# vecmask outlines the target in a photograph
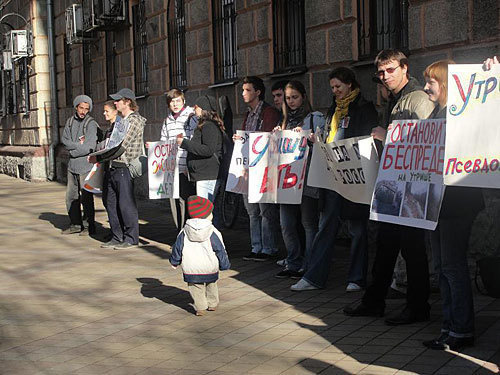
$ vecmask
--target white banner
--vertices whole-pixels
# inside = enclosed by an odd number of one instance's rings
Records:
[[[236,134],[242,138],[234,140],[234,145],[226,185],[226,191],[241,194],[248,194],[248,159],[249,153],[248,144],[250,132],[239,130],[238,129]]]
[[[444,169],[444,184],[449,185],[492,188],[500,188],[500,129],[498,115],[498,110],[500,106],[500,65],[494,65],[490,71],[483,71],[481,64],[453,64],[448,66],[448,97],[445,158]]]
[[[373,190],[378,170],[378,158],[372,137],[356,137],[326,144],[318,138],[313,148],[313,154],[307,182],[308,186],[318,187],[336,191],[345,198],[356,203],[370,204]]]
[[[267,133],[250,133],[248,145],[249,151],[249,164],[248,173],[249,177],[248,192],[249,203],[274,203],[297,204],[301,203],[303,187],[309,149],[307,141],[310,130],[298,132],[290,130]]]
[[[446,121],[442,119],[435,120],[405,120],[395,121],[389,126],[373,196],[370,213],[370,219],[380,221],[433,230],[436,226],[444,192],[443,177],[444,149]]]
[[[149,142],[148,155],[148,172],[149,194],[149,199],[175,198],[179,198],[179,176],[177,158],[178,146],[175,139],[169,141]]]
[[[102,193],[103,181],[104,173],[103,168],[101,163],[94,163],[91,170],[85,178],[83,184],[83,189],[95,194],[99,194]]]

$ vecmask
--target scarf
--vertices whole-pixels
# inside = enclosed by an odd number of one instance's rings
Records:
[[[293,129],[299,126],[303,121],[306,116],[304,105],[301,105],[301,106],[294,110],[290,110],[288,107],[289,110],[287,114],[287,120],[286,124],[285,129]]]
[[[330,124],[330,131],[327,138],[326,143],[330,143],[333,142],[340,122],[343,118],[347,116],[350,103],[354,101],[360,92],[359,88],[355,89],[345,97],[341,99],[335,99],[336,105],[335,112]]]

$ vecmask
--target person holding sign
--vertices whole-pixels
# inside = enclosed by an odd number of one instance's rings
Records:
[[[356,306],[348,306],[344,308],[344,314],[351,316],[383,316],[385,308],[385,297],[391,284],[396,260],[400,251],[406,262],[408,279],[407,302],[404,310],[385,319],[386,323],[392,325],[408,324],[429,320],[429,308],[428,299],[430,291],[429,274],[423,229],[388,223],[379,222],[377,238],[377,249],[372,273],[373,277],[372,283],[367,289],[360,304]],[[410,119],[427,119],[435,107],[420,86],[417,80],[408,74],[409,65],[407,57],[398,50],[387,49],[381,51],[375,59],[376,75],[390,91],[390,95],[386,113],[390,123],[395,120]],[[388,123],[384,127],[378,126],[372,130],[372,135],[376,141],[385,142]]]
[[[277,245],[277,234],[279,230],[279,206],[275,204],[263,203],[248,203],[248,196],[244,196],[244,204],[249,216],[250,222],[251,252],[242,258],[245,260],[265,261],[271,258],[278,252]],[[265,95],[265,89],[264,82],[258,77],[254,76],[250,76],[243,79],[242,92],[243,101],[249,106],[248,111],[242,125],[242,130],[253,132],[271,132],[279,122],[280,118],[280,114],[278,110],[264,101]],[[238,135],[234,135],[233,139],[240,139]]]
[[[324,287],[327,281],[334,249],[335,240],[339,227],[339,221],[341,217],[347,220],[349,232],[352,237],[351,248],[351,265],[349,270],[347,291],[355,291],[360,290],[365,286],[368,260],[367,243],[368,206],[351,202],[341,197],[337,192],[327,189],[319,189],[320,215],[319,229],[312,244],[310,259],[306,273],[300,281],[291,286],[291,290],[298,291],[319,289]],[[327,113],[325,129],[320,135],[326,143],[349,138],[369,135],[373,125],[378,123],[376,110],[372,102],[365,100],[360,92],[360,87],[353,71],[346,67],[340,67],[333,70],[329,76],[330,84],[334,97],[334,102]]]
[[[443,321],[440,336],[435,339],[423,342],[424,346],[437,350],[443,350],[448,349],[455,350],[474,345],[474,317],[473,296],[467,257],[468,244],[473,222],[478,213],[485,207],[481,189],[456,186],[446,186],[446,188],[436,229],[430,234],[433,259],[439,278],[439,284],[442,302]],[[446,118],[447,107],[448,65],[455,63],[451,60],[442,60],[429,65],[424,72],[424,77],[426,82],[425,90],[430,100],[437,105],[429,118]]]
[[[184,138],[182,133],[177,136],[177,143],[180,148],[187,151],[186,161],[188,170],[189,180],[195,183],[196,189],[196,195],[208,199],[213,203],[215,198],[215,190],[222,153],[223,132],[225,132],[224,124],[217,112],[217,104],[214,97],[203,95],[198,98],[194,107],[195,114],[198,119],[198,124],[194,131],[192,139]]]
[[[280,220],[282,235],[287,251],[286,266],[284,270],[275,275],[278,278],[301,278],[308,264],[313,240],[318,230],[318,189],[304,185],[301,204],[280,204]],[[310,130],[314,132],[318,129],[322,132],[325,122],[324,116],[319,112],[313,112],[302,83],[298,81],[291,81],[284,87],[285,99],[282,106],[283,110],[283,120],[281,126],[276,127],[275,130],[294,130],[299,132],[303,130]],[[304,228],[305,238],[305,248],[302,252],[302,242],[300,237],[299,224]],[[308,167],[305,172],[307,177]],[[303,181],[308,181],[306,176]]]
[[[174,88],[167,92],[167,96],[168,114],[163,123],[160,140],[169,142],[176,140],[178,135],[182,135],[185,139],[190,139],[196,126],[193,108],[185,104],[185,99],[184,94],[181,90]],[[187,156],[187,150],[183,149],[179,149],[177,155],[177,160],[179,172],[179,199],[170,198],[170,204],[173,220],[179,231],[185,224],[187,208],[186,203],[187,198],[194,193],[194,189],[193,184],[189,181],[186,158]]]
[[[110,161],[110,167],[105,173],[105,179],[107,183],[107,208],[112,236],[111,240],[101,245],[102,248],[127,249],[135,247],[139,244],[139,235],[138,212],[134,192],[133,179],[129,167],[131,163],[142,155],[144,147],[143,136],[146,119],[139,114],[135,94],[131,89],[123,88],[114,94],[110,95],[122,117],[121,125],[127,130],[123,140],[116,146],[101,154],[89,156],[90,163]]]

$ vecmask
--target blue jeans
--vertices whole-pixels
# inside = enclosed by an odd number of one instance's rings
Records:
[[[474,337],[474,315],[473,298],[467,256],[469,238],[474,217],[460,217],[458,218],[440,218],[438,226],[431,234],[431,242],[434,264],[439,277],[439,283],[442,302],[443,319],[442,332],[446,332],[452,337]]]
[[[217,180],[203,180],[201,181],[196,181],[196,195],[208,199],[212,202],[214,202],[215,196],[215,191]]]
[[[308,263],[310,258],[310,253],[313,241],[318,230],[318,200],[307,196],[302,196],[302,204],[280,204],[280,221],[283,238],[287,251],[287,268],[293,271],[298,271],[302,268],[306,269]],[[298,229],[299,223],[299,217],[301,217],[301,225],[303,226],[305,234],[305,248],[303,253],[301,246]]]
[[[277,245],[277,235],[280,231],[279,224],[279,204],[257,203],[248,203],[248,196],[244,196],[244,204],[249,216],[250,232],[252,251],[254,253],[261,253],[272,255],[276,254],[278,252]]]
[[[303,278],[312,285],[322,289],[326,284],[330,270],[335,244],[336,237],[340,226],[340,217],[342,205],[342,197],[336,192],[326,189],[320,189],[323,196],[323,206],[321,211],[318,232],[315,237],[312,245],[309,265]],[[351,245],[351,253],[350,257],[351,261],[348,277],[348,282],[354,282],[361,286],[366,284],[367,265],[368,261],[367,240],[367,225],[368,219],[361,219],[357,220],[347,220],[349,233],[352,238]]]

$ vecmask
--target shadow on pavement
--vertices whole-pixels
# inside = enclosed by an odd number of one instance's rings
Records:
[[[160,280],[153,278],[144,277],[135,279],[142,284],[141,293],[145,298],[155,298],[165,303],[174,305],[192,314],[193,310],[188,307],[191,300],[189,293],[181,289],[163,284]]]

